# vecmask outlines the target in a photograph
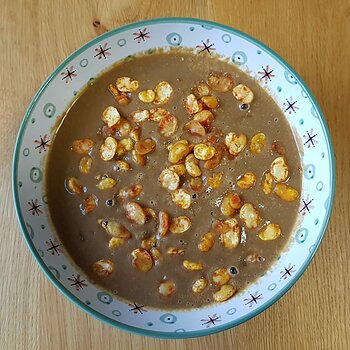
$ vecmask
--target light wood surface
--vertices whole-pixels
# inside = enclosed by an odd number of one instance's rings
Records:
[[[344,0],[322,1],[317,0],[299,1],[208,0],[198,1],[183,0],[99,1],[0,0],[0,209],[0,349],[168,349],[350,349],[350,308],[349,295],[350,241],[349,228],[350,198],[349,194],[350,152],[349,81],[350,3]],[[11,188],[11,162],[17,130],[30,100],[43,81],[59,63],[77,48],[105,30],[143,19],[167,16],[196,17],[220,22],[237,28],[261,40],[284,57],[302,76],[320,103],[330,128],[335,150],[337,170],[337,193],[331,222],[324,240],[313,262],[299,281],[282,299],[266,311],[247,323],[220,334],[192,340],[160,340],[131,335],[101,323],[80,310],[62,296],[44,276],[25,245],[15,216]],[[101,25],[93,26],[93,21],[99,21]]]

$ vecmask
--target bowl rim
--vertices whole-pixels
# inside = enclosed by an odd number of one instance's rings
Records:
[[[164,17],[135,22],[122,26],[118,27],[95,38],[80,47],[72,53],[63,61],[57,67],[48,77],[38,90],[31,101],[20,126],[15,145],[12,166],[12,189],[15,209],[22,233],[27,244],[32,254],[46,276],[57,289],[66,297],[78,307],[99,320],[111,326],[136,334],[140,335],[166,339],[176,339],[191,338],[209,335],[227,330],[243,323],[253,318],[268,308],[282,297],[287,291],[291,289],[305,271],[310,264],[323,238],[328,225],[333,206],[335,191],[335,161],[334,152],[328,127],[319,105],[311,92],[305,83],[297,73],[286,61],[270,48],[258,40],[243,32],[226,25],[211,21],[196,18],[182,17]],[[36,105],[40,96],[53,79],[66,65],[70,61],[82,52],[104,39],[127,30],[142,26],[158,24],[163,23],[184,23],[204,25],[213,27],[227,32],[240,37],[263,49],[283,66],[291,72],[313,104],[319,115],[319,119],[325,134],[330,154],[330,178],[331,184],[329,201],[329,205],[320,235],[318,240],[315,244],[315,248],[305,261],[301,268],[297,272],[291,282],[286,284],[270,301],[247,315],[243,316],[239,319],[214,328],[204,329],[199,331],[181,332],[182,333],[153,331],[127,325],[116,320],[111,319],[94,310],[82,302],[62,285],[52,274],[48,268],[42,261],[34,245],[29,236],[20,208],[19,196],[16,184],[18,183],[18,174],[17,167],[19,160],[20,148],[27,123],[32,111]]]

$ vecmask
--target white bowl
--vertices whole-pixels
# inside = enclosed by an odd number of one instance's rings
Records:
[[[13,190],[18,218],[26,241],[34,257],[53,284],[68,298],[88,313],[109,324],[125,330],[156,337],[173,338],[183,338],[207,335],[233,327],[250,319],[274,303],[292,286],[307,268],[321,241],[330,217],[334,193],[334,156],[327,126],[317,103],[305,84],[288,64],[269,48],[245,34],[229,27],[215,23],[196,19],[176,18],[162,18],[130,24],[106,33],[88,43],[69,56],[46,80],[33,99],[27,111],[18,135],[13,162]],[[86,277],[73,266],[64,254],[64,249],[54,232],[50,229],[44,183],[44,160],[50,149],[51,129],[55,124],[58,116],[65,110],[78,91],[92,79],[115,62],[141,51],[151,51],[155,48],[172,46],[191,47],[199,54],[214,52],[230,58],[239,68],[256,78],[260,85],[268,91],[284,112],[289,123],[303,142],[303,148],[300,155],[303,167],[303,182],[299,215],[299,228],[293,233],[288,249],[281,254],[272,269],[242,293],[227,302],[200,309],[167,312],[148,309],[146,305],[128,304],[121,301],[90,283]]]

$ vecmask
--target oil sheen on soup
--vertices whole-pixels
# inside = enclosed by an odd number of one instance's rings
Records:
[[[77,97],[63,116],[55,135],[48,159],[46,182],[51,219],[65,250],[74,262],[91,280],[122,299],[156,308],[168,309],[200,307],[215,302],[224,302],[232,298],[269,269],[284,248],[296,223],[301,187],[301,168],[298,150],[291,130],[282,112],[272,99],[254,80],[231,64],[210,55],[198,55],[181,51],[143,55],[117,64],[97,78]]]

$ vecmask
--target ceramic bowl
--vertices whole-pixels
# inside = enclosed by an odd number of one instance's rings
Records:
[[[328,130],[320,109],[312,94],[298,75],[283,59],[262,43],[243,33],[223,25],[196,19],[176,18],[164,18],[129,24],[106,33],[88,43],[69,56],[46,80],[34,97],[26,113],[18,134],[13,163],[13,189],[16,209],[22,232],[30,250],[40,266],[52,283],[70,300],[91,315],[113,326],[144,335],[168,338],[183,338],[207,335],[228,329],[248,320],[269,307],[288,291],[303,273],[312,259],[322,239],[330,216],[334,193],[334,156]],[[147,305],[139,305],[133,302],[125,303],[90,283],[88,279],[70,263],[59,240],[49,225],[49,216],[45,191],[45,158],[50,151],[51,141],[51,131],[58,117],[67,107],[79,90],[115,62],[142,51],[152,53],[156,47],[191,47],[197,55],[217,53],[229,58],[231,62],[256,79],[259,83],[275,100],[283,111],[290,125],[294,129],[301,146],[300,154],[303,168],[303,181],[299,213],[299,226],[293,233],[288,247],[277,259],[272,269],[241,293],[227,302],[200,309],[167,312],[149,309]]]

